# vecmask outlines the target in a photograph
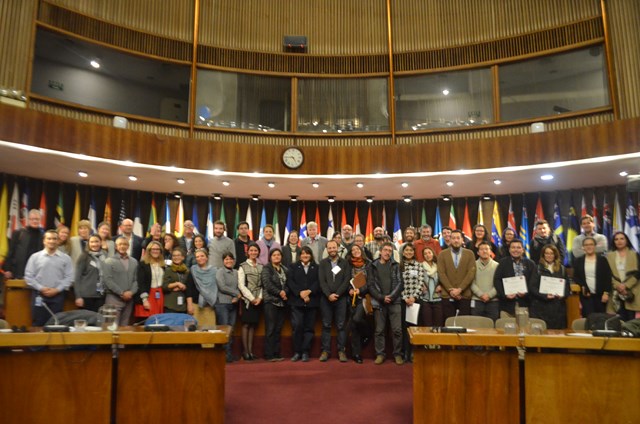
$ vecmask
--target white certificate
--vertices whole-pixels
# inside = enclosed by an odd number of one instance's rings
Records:
[[[543,294],[551,294],[555,295],[564,296],[565,294],[565,280],[561,278],[557,278],[545,276],[541,276],[539,292]]]
[[[418,323],[418,317],[420,308],[420,304],[416,303],[412,304],[414,305],[408,306],[406,308],[406,315],[405,320],[409,323],[411,323],[417,325]]]
[[[516,276],[514,277],[502,278],[505,294],[506,295],[510,295],[520,293],[528,293],[525,276]]]

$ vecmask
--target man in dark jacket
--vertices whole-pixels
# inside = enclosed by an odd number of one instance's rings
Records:
[[[13,233],[10,243],[9,251],[3,266],[6,279],[22,279],[24,276],[26,265],[30,256],[38,251],[42,250],[43,242],[43,232],[40,226],[41,215],[38,209],[31,209],[28,215],[28,227],[19,230]]]
[[[403,286],[402,274],[399,265],[393,258],[394,249],[392,243],[384,242],[380,249],[380,257],[373,262],[367,283],[370,293],[374,300],[375,340],[376,359],[374,364],[381,365],[385,359],[385,336],[387,319],[390,324],[393,336],[393,352],[396,364],[400,365],[404,363],[402,355],[402,325],[401,306]]]
[[[500,305],[500,318],[515,317],[515,311],[516,305],[523,307],[529,307],[528,288],[532,279],[536,273],[536,266],[531,260],[524,257],[524,248],[521,239],[514,239],[510,244],[508,257],[501,259],[494,274],[494,286],[498,294]],[[505,279],[520,276],[524,277],[526,285],[526,291],[513,293],[505,289]]]

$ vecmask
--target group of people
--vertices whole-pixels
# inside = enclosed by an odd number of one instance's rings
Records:
[[[442,233],[444,244],[432,237],[432,227],[406,228],[402,246],[394,245],[380,226],[374,230],[374,239],[368,243],[347,224],[331,241],[320,235],[315,221],[307,224],[307,236],[301,240],[297,231],[292,231],[282,246],[275,240],[273,227],[267,224],[259,241],[250,240],[248,222],[238,222],[235,241],[225,235],[225,222],[215,221],[211,241],[198,234],[191,221],[185,221],[183,237],[163,234],[159,225],[154,225],[146,239],[134,235],[131,219],[122,220],[120,234],[112,241],[109,223],[100,223],[94,235],[88,221],[79,222],[78,235],[69,239],[66,227],[41,232],[39,210],[31,210],[28,218],[29,226],[15,233],[4,268],[6,278],[24,278],[32,291],[33,326],[43,326],[50,317],[43,303],[56,313],[62,310],[66,290],[73,286],[77,307],[94,311],[107,304],[119,310],[119,325],[127,325],[155,314],[171,312],[192,314],[201,326],[234,325],[239,318],[242,326],[242,358],[248,362],[257,358],[254,348],[255,329],[262,318],[265,323],[264,359],[282,361],[281,334],[285,320],[290,310],[293,351],[292,361],[309,361],[317,313],[322,321],[320,362],[331,359],[332,326],[336,328],[337,360],[346,363],[349,334],[352,360],[362,364],[362,343],[373,336],[376,365],[386,361],[386,335],[390,329],[394,362],[399,365],[412,359],[406,328],[412,325],[444,326],[446,319],[457,314],[485,316],[494,319],[515,316],[517,307],[528,307],[531,317],[543,319],[549,329],[567,328],[565,299],[569,294],[569,279],[562,260],[567,253],[561,239],[552,234],[547,221],[536,221],[529,260],[522,242],[512,229],[505,230],[500,250],[492,243],[486,227],[477,224],[470,239],[461,231],[445,227]],[[638,257],[625,233],[615,233],[609,253],[606,237],[594,232],[593,218],[587,215],[581,218],[582,234],[573,241],[573,280],[580,285],[583,316],[596,312],[619,313],[625,320],[640,316]],[[227,361],[233,361],[231,340],[227,346]]]

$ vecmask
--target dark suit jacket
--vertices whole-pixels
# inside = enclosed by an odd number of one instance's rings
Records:
[[[601,298],[604,292],[611,292],[611,271],[606,257],[601,255],[597,255],[595,268],[596,280],[596,291],[595,295],[599,298]],[[573,280],[583,288],[587,288],[585,272],[585,256],[575,259]]]
[[[282,249],[283,255],[282,262],[287,268],[291,268],[290,267],[294,261],[292,259],[292,252],[291,248],[289,244],[282,246]],[[296,254],[296,261],[299,257],[299,255],[301,251],[301,249],[298,245],[295,250]]]
[[[449,290],[453,288],[458,288],[462,289],[462,297],[470,300],[472,296],[471,285],[475,278],[476,268],[475,257],[472,251],[464,248],[460,248],[461,254],[459,259],[458,268],[455,267],[450,247],[442,251],[438,256],[438,270],[439,282],[445,289],[442,293],[442,298],[450,298]]]
[[[345,259],[338,257],[337,266],[341,269],[338,273],[334,275],[331,264],[330,258],[326,258],[321,261],[319,265],[319,278],[321,291],[328,298],[333,293],[334,293],[341,297],[348,291],[350,278],[350,268],[348,263]]]
[[[311,262],[307,273],[305,273],[304,268],[301,262],[298,261],[291,266],[287,281],[287,285],[291,292],[291,296],[288,302],[290,306],[295,306],[319,307],[321,290],[320,292],[318,265],[313,261]],[[311,291],[310,302],[306,304],[300,296],[300,292],[307,289]]]
[[[509,299],[506,297],[503,282],[503,278],[515,277],[515,272],[513,268],[513,260],[510,256],[500,260],[494,275],[494,286],[498,294],[500,305],[500,310],[508,313],[514,315],[516,303],[522,307],[529,307],[529,296],[527,295],[522,298]],[[528,289],[534,276],[535,278],[537,266],[529,259],[523,257],[524,274],[527,284]]]

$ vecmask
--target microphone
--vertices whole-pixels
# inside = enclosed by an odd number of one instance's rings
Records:
[[[457,309],[453,321],[453,326],[446,326],[441,328],[441,333],[466,333],[467,329],[465,327],[459,326],[456,325],[458,314],[459,316],[459,309]]]
[[[602,330],[594,330],[592,333],[593,336],[598,337],[621,337],[622,335],[620,331],[614,330],[609,330],[608,328],[608,324],[613,321],[620,318],[617,314],[607,319],[604,323],[604,329]]]
[[[41,306],[44,307],[54,320],[54,324],[45,325],[43,328],[43,332],[70,332],[69,327],[65,325],[60,325],[57,317],[43,300]]]

